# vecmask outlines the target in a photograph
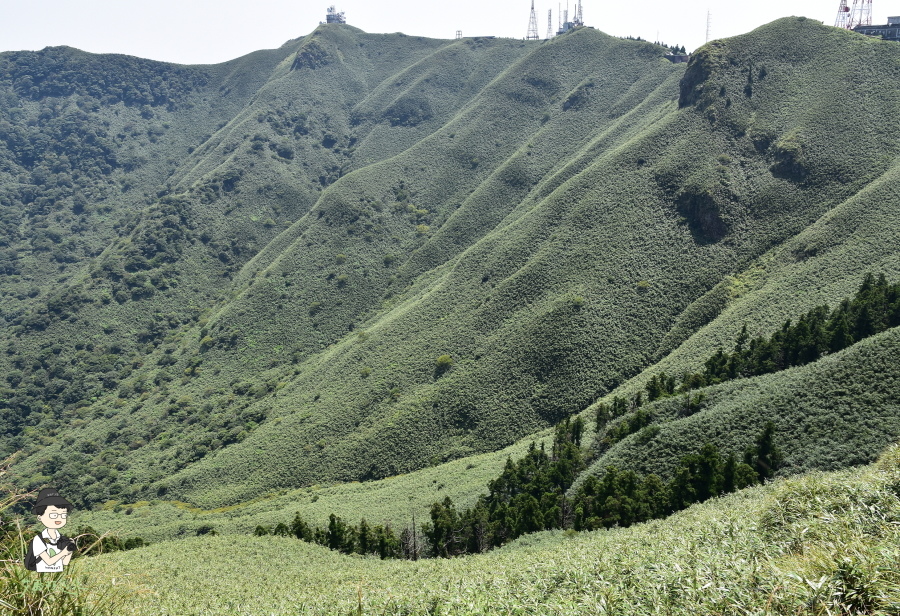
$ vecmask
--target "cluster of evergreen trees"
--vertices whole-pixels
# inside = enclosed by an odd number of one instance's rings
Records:
[[[692,504],[748,486],[770,477],[781,462],[781,454],[773,444],[774,424],[768,423],[753,447],[744,452],[743,462],[738,462],[734,452],[724,459],[715,445],[707,444],[697,453],[683,457],[671,480],[666,483],[654,474],[645,476],[609,467],[601,477],[590,475],[570,498],[566,493],[584,465],[584,453],[576,442],[575,425],[581,418],[558,426],[551,456],[533,446],[526,457],[516,463],[509,461],[501,477],[489,483],[489,494],[480,498],[474,507],[459,514],[449,498],[432,506],[431,521],[422,527],[429,541],[428,554],[434,557],[448,557],[461,554],[482,552],[491,547],[499,546],[526,533],[547,529],[591,530],[629,525],[668,515]]]
[[[741,377],[761,375],[813,362],[824,355],[840,351],[863,339],[900,325],[900,283],[889,285],[883,273],[877,279],[871,273],[866,275],[860,288],[853,298],[843,300],[834,310],[821,306],[813,309],[793,323],[789,319],[780,329],[767,338],[762,336],[749,340],[745,324],[731,353],[720,350],[706,361],[703,372],[685,375],[678,391],[685,391]],[[652,393],[648,385],[648,393],[651,400],[673,391],[658,388]]]
[[[308,524],[298,513],[290,524],[280,523],[272,529],[263,525],[257,526],[254,535],[259,536],[269,535],[292,536],[307,542],[315,543],[346,554],[376,554],[382,558],[400,558],[417,559],[421,552],[421,541],[416,531],[414,521],[412,527],[404,528],[399,537],[389,525],[370,525],[364,517],[358,526],[354,526],[332,513],[329,517],[328,528],[315,527]]]
[[[254,533],[258,536],[271,534],[291,536],[349,554],[376,554],[382,558],[399,558],[416,559],[423,555],[445,557],[466,553],[482,552],[501,545],[526,533],[552,528],[571,527],[571,512],[565,493],[586,466],[585,455],[581,442],[585,427],[584,419],[565,419],[557,428],[552,448],[549,453],[533,443],[525,457],[515,462],[509,458],[501,475],[488,484],[489,494],[480,498],[474,507],[460,513],[449,497],[431,507],[431,521],[423,524],[419,531],[414,520],[397,535],[389,525],[371,525],[364,519],[355,527],[332,513],[327,528],[312,527],[297,513],[291,525],[280,523],[272,529],[259,525]]]
[[[273,530],[259,526],[255,534],[291,536],[349,554],[376,554],[383,558],[450,557],[470,553],[479,553],[504,544],[524,534],[549,529],[589,530],[628,525],[664,516],[698,502],[748,486],[770,477],[782,459],[773,442],[774,426],[769,422],[752,448],[744,452],[743,463],[733,453],[723,459],[717,447],[708,443],[697,453],[684,456],[669,483],[654,475],[642,476],[634,472],[609,467],[601,477],[589,476],[571,498],[565,495],[587,463],[586,451],[580,446],[585,424],[579,416],[565,421],[557,427],[551,451],[533,443],[525,457],[515,462],[509,459],[501,475],[488,484],[488,494],[481,496],[473,507],[460,512],[449,497],[432,505],[429,521],[418,532],[414,521],[397,536],[388,525],[370,526],[364,519],[354,527],[332,513],[327,528],[310,527],[298,513],[290,525],[280,523]]]
[[[92,526],[80,526],[72,537],[76,544],[78,555],[91,556],[109,552],[135,549],[150,545],[141,537],[130,537],[125,540],[115,535],[98,533]]]
[[[585,452],[580,446],[585,424],[579,416],[573,420],[567,419],[557,426],[551,451],[546,453],[544,446],[538,447],[533,443],[525,457],[515,462],[509,458],[501,475],[488,484],[489,493],[479,498],[474,506],[460,513],[449,498],[432,505],[430,515],[431,521],[423,525],[423,533],[428,539],[430,556],[447,557],[465,553],[476,553],[500,546],[524,534],[552,528],[564,528],[571,515],[571,507],[565,494],[586,465]]]
[[[590,475],[578,489],[573,499],[574,518],[572,527],[576,530],[591,530],[616,526],[624,526],[666,516],[696,503],[749,486],[769,478],[780,465],[782,460],[780,452],[773,442],[774,426],[770,421],[752,446],[745,451],[741,463],[733,452],[724,458],[714,444],[706,443],[698,453],[683,456],[670,482],[664,482],[655,474],[642,476],[632,471],[621,471],[611,466],[602,477]]]
[[[793,323],[790,319],[769,337],[762,336],[749,340],[746,324],[742,329],[731,353],[720,349],[705,361],[703,372],[684,374],[680,380],[663,372],[652,377],[646,385],[646,399],[643,392],[639,392],[630,400],[616,396],[610,404],[598,404],[596,418],[598,432],[603,431],[609,421],[635,411],[624,420],[605,430],[600,442],[601,450],[653,423],[653,414],[641,407],[644,401],[652,401],[674,395],[684,395],[684,414],[691,414],[700,408],[705,398],[705,393],[690,394],[692,390],[738,378],[762,375],[813,362],[825,355],[842,350],[863,339],[900,325],[900,283],[889,285],[883,273],[877,277],[868,273],[855,296],[844,300],[833,310],[824,305],[813,309]]]

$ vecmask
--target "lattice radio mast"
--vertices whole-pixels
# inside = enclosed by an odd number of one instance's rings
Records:
[[[548,25],[546,38],[548,39],[552,38],[553,34],[552,19],[552,9],[551,9],[549,10],[548,11]]]
[[[537,25],[536,15],[534,5],[534,0],[532,0],[531,6],[530,17],[528,32],[526,38],[528,40],[539,40]]]
[[[709,10],[707,14],[706,35],[706,42],[708,43],[710,38],[711,28],[711,13]]]
[[[838,11],[835,23],[835,27],[847,29],[854,29],[856,26],[872,24],[872,0],[853,0],[852,9],[849,5],[849,0],[841,0]]]
[[[838,11],[835,23],[835,27],[849,29],[850,15],[850,9],[848,5],[848,0],[841,0]]]
[[[872,0],[854,0],[850,18],[850,23],[848,27],[852,29],[858,26],[868,26],[872,25]]]

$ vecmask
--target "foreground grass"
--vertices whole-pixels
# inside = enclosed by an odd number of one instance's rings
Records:
[[[207,537],[156,544],[148,548],[98,557],[83,565],[100,578],[130,573],[135,594],[133,614],[580,614],[889,614],[900,610],[900,447],[893,446],[874,465],[836,473],[814,473],[785,480],[696,506],[669,518],[629,528],[581,534],[550,532],[532,535],[490,554],[449,560],[389,561],[349,557],[291,539],[272,537]]]
[[[121,584],[116,588],[115,579],[85,575],[81,567],[84,560],[77,560],[60,573],[39,573],[26,570],[23,564],[23,554],[27,552],[27,542],[31,536],[24,533],[21,520],[9,516],[10,510],[17,505],[34,497],[34,493],[20,493],[8,484],[6,476],[14,457],[0,461],[0,614],[8,616],[113,616],[127,611],[128,603],[132,596],[147,591],[139,587],[124,588]]]

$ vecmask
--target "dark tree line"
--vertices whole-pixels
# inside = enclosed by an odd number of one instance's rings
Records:
[[[577,477],[586,468],[585,453],[580,446],[584,430],[584,421],[579,417],[565,421],[557,426],[551,451],[547,452],[543,444],[539,448],[533,442],[526,456],[515,462],[509,458],[501,475],[488,484],[489,494],[480,497],[474,506],[462,512],[458,511],[449,497],[431,506],[430,521],[423,524],[423,533],[429,541],[429,556],[448,557],[460,554],[482,552],[493,547],[498,547],[524,534],[549,529],[571,526],[572,508],[565,494]]]
[[[376,554],[383,558],[449,557],[487,551],[528,533],[551,529],[591,530],[616,526],[622,527],[664,516],[710,498],[737,490],[770,478],[781,462],[781,454],[773,443],[774,425],[769,422],[754,444],[745,451],[741,462],[733,452],[724,458],[715,445],[705,444],[698,453],[684,456],[668,483],[655,474],[643,475],[610,467],[600,476],[589,475],[571,497],[566,494],[587,464],[585,450],[580,446],[585,424],[579,416],[565,421],[557,427],[551,451],[533,443],[524,457],[516,462],[508,459],[502,474],[488,484],[488,494],[480,497],[474,506],[460,511],[449,497],[432,505],[429,521],[422,525],[421,534],[416,530],[415,521],[398,536],[387,526],[370,526],[364,519],[354,527],[332,513],[327,528],[309,526],[298,513],[290,525],[280,523],[273,530],[259,525],[255,534],[291,536],[349,554]]]
[[[135,549],[149,545],[142,537],[131,537],[124,539],[117,536],[98,532],[90,526],[82,526],[77,529],[72,537],[77,547],[76,555],[91,556],[109,552]]]
[[[706,361],[703,372],[685,375],[678,389],[681,392],[738,378],[766,374],[813,362],[825,355],[838,352],[861,340],[900,325],[900,283],[889,285],[883,273],[876,278],[872,273],[866,275],[855,297],[843,300],[833,311],[826,305],[812,309],[794,323],[790,320],[786,321],[779,330],[768,337],[762,336],[749,340],[746,324],[738,337],[733,351],[729,353],[721,349]],[[659,379],[654,390],[648,385],[648,396],[651,400],[675,392],[670,379],[660,374],[660,380],[666,381],[661,388]]]
[[[605,432],[599,442],[602,450],[651,424],[655,418],[651,412],[641,408],[644,402],[676,395],[684,396],[682,414],[689,415],[700,409],[705,399],[704,392],[690,393],[694,390],[738,378],[757,376],[811,363],[828,354],[838,352],[866,338],[900,325],[900,283],[889,285],[883,273],[877,277],[868,273],[854,297],[845,299],[833,310],[826,305],[814,308],[794,322],[790,319],[769,337],[761,336],[751,339],[744,325],[731,352],[720,349],[707,359],[701,372],[685,374],[680,380],[663,372],[654,376],[648,381],[644,392],[639,392],[630,400],[616,396],[611,404],[598,404],[596,415],[596,430]],[[609,421],[631,412],[635,412],[613,426],[607,427]]]
[[[551,457],[535,447],[518,463],[509,462],[501,477],[489,484],[489,494],[479,499],[475,506],[460,513],[449,498],[432,506],[431,521],[423,526],[423,532],[429,540],[428,554],[434,558],[481,552],[501,545],[526,533],[549,529],[591,530],[616,526],[622,527],[665,516],[699,502],[769,479],[781,463],[781,454],[773,444],[774,424],[768,423],[753,445],[744,452],[742,461],[733,453],[724,458],[715,445],[706,443],[698,453],[686,455],[682,458],[670,481],[665,482],[655,474],[643,476],[632,471],[621,471],[611,466],[600,476],[589,475],[570,498],[566,493],[583,467],[584,453],[576,443],[571,429],[576,421],[567,421],[558,428]]]
[[[421,552],[420,541],[414,527],[403,529],[399,536],[393,531],[389,524],[381,525],[370,525],[364,517],[358,526],[354,526],[332,513],[329,517],[328,527],[324,528],[308,524],[298,512],[291,524],[279,523],[273,529],[261,525],[256,528],[254,535],[259,536],[269,535],[290,536],[311,543],[315,543],[346,554],[377,554],[381,559],[394,558],[402,558],[417,559]]]
[[[259,525],[254,533],[258,536],[271,534],[291,536],[349,554],[376,554],[383,558],[399,558],[416,559],[423,555],[447,557],[470,552],[482,552],[501,545],[525,533],[571,525],[572,511],[565,497],[566,491],[586,466],[581,442],[585,426],[582,418],[565,419],[557,428],[551,451],[533,443],[525,457],[515,462],[509,458],[501,475],[488,484],[489,494],[480,498],[474,507],[459,513],[449,496],[431,507],[431,521],[422,524],[419,531],[414,520],[397,535],[388,524],[371,526],[364,518],[357,527],[331,513],[327,529],[311,526],[297,513],[291,525],[280,523],[272,529]]]
[[[578,489],[573,500],[575,530],[591,530],[616,526],[624,526],[666,516],[689,506],[769,479],[782,462],[781,453],[774,444],[774,424],[768,422],[754,444],[745,451],[741,463],[733,452],[724,458],[715,445],[707,443],[696,453],[684,456],[668,483],[653,473],[643,476],[632,471],[622,471],[610,466],[602,477],[589,475]]]

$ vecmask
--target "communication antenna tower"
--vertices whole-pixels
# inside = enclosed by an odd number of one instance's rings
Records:
[[[548,25],[546,38],[549,39],[553,36],[552,19],[552,9],[548,9]]]
[[[849,28],[854,28],[857,26],[868,26],[872,25],[872,0],[854,0],[853,7],[851,13]]]
[[[708,9],[707,17],[706,32],[706,42],[708,43],[710,39],[711,27],[711,13]]]
[[[456,34],[455,37],[457,40],[462,38],[462,31],[460,30],[456,30]]]
[[[849,29],[850,15],[850,9],[848,5],[848,0],[841,0],[840,3],[835,23],[835,27]]]
[[[531,6],[530,17],[527,36],[526,37],[527,40],[538,40],[539,38],[537,27],[537,23],[535,10],[534,5],[534,0],[532,0]]]
[[[835,27],[847,29],[853,29],[857,26],[864,25],[871,25],[872,21],[872,0],[853,0],[852,9],[849,5],[849,0],[841,0],[839,6],[835,23]]]
[[[578,0],[576,7],[576,16],[574,21],[576,25],[583,26],[583,20],[582,5],[581,0]]]

